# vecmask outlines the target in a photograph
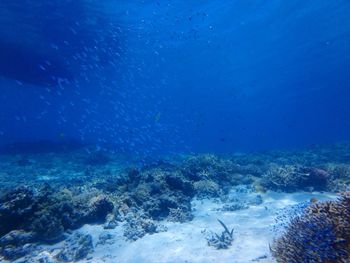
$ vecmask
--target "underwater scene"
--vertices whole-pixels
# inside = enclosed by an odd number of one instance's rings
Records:
[[[33,263],[88,262],[93,263],[350,263],[350,2],[346,0],[177,0],[0,0],[0,262]]]

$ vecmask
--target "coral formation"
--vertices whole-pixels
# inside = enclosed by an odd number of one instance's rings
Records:
[[[168,217],[168,221],[174,222],[178,222],[182,223],[187,221],[191,221],[193,218],[193,216],[190,209],[178,207],[179,208],[170,208],[170,211]]]
[[[269,170],[262,176],[262,180],[261,184],[265,187],[272,190],[280,190],[290,192],[310,188],[313,190],[324,190],[326,186],[329,175],[326,171],[318,168],[308,167],[303,167],[299,165],[285,165],[281,166],[273,163],[270,166]]]
[[[233,238],[233,233],[234,229],[233,228],[230,232],[227,226],[220,220],[218,218],[218,221],[224,229],[224,230],[220,235],[216,233],[207,238],[208,245],[213,247],[217,249],[226,249],[230,247],[231,246],[234,239]]]
[[[18,228],[23,222],[23,218],[27,218],[33,214],[35,208],[34,203],[34,193],[29,189],[24,187],[20,187],[12,191],[6,193],[0,197],[0,236],[1,236],[9,232]]]
[[[224,205],[222,208],[218,209],[220,211],[232,211],[230,212],[234,211],[246,209],[249,207],[246,203],[242,202],[239,202],[238,200],[235,202],[229,203]]]
[[[328,191],[350,190],[349,144],[336,146],[318,147],[302,151],[279,151],[251,154],[235,154],[228,156],[205,154],[187,156],[183,155],[154,161],[139,163],[120,161],[117,155],[106,150],[81,149],[60,153],[24,154],[12,156],[0,155],[0,244],[0,255],[11,260],[31,253],[38,243],[54,243],[66,238],[70,230],[78,228],[87,223],[101,223],[105,229],[113,229],[119,224],[126,240],[135,240],[146,235],[166,230],[158,221],[163,220],[182,223],[193,219],[192,201],[213,198],[219,205],[212,210],[229,212],[264,203],[262,197],[256,192],[281,191],[287,192],[323,190]],[[288,239],[289,245],[298,247],[295,257],[301,253],[312,254],[318,249],[317,244],[310,241],[320,239],[322,235],[328,237],[318,242],[323,246],[322,254],[331,259],[333,255],[329,247],[335,247],[346,251],[340,241],[346,238],[338,233],[347,233],[347,226],[337,227],[335,221],[346,216],[347,210],[339,210],[346,199],[344,195],[338,202],[312,204],[310,207],[291,220],[289,230],[294,239]],[[209,243],[213,246],[223,248],[233,240],[231,232],[226,230],[220,235],[212,235]],[[283,236],[271,247],[275,253],[287,257],[283,250]],[[305,234],[301,237],[298,231],[306,227],[308,231],[300,231]],[[308,247],[300,246],[301,243],[309,243]],[[312,212],[317,207],[320,212]],[[16,187],[23,184],[27,187]]]
[[[128,241],[129,240],[134,241],[140,238],[141,238],[147,234],[153,234],[159,232],[161,232],[165,229],[163,229],[157,225],[154,221],[148,218],[144,215],[130,213],[126,215],[126,220],[124,232],[124,235]]]
[[[104,233],[100,234],[98,239],[100,240],[96,243],[96,246],[101,245],[109,244],[113,244],[114,242],[113,237],[114,239],[114,235],[113,235],[109,233]]]
[[[89,208],[87,212],[86,217],[87,218],[89,222],[103,222],[106,220],[106,216],[113,211],[114,207],[114,204],[104,195],[99,195],[92,198],[89,203]]]
[[[114,205],[106,196],[100,195],[90,197],[90,195],[82,194],[74,196],[68,189],[63,189],[58,192],[46,185],[36,190],[21,187],[4,194],[0,199],[0,206],[1,232],[2,240],[9,240],[9,237],[13,237],[14,233],[17,233],[16,238],[18,239],[18,233],[22,233],[22,231],[27,231],[31,239],[26,239],[28,243],[41,242],[55,242],[65,237],[63,235],[66,230],[78,228],[85,223],[89,223],[100,222],[104,220],[107,214],[113,210]],[[5,257],[9,257],[9,246],[15,246],[9,243],[0,253]],[[16,253],[19,256],[23,256],[24,252]],[[21,239],[23,241],[23,234]]]
[[[31,253],[35,246],[35,245],[30,244],[32,243],[36,240],[36,236],[32,233],[30,232],[26,232],[22,230],[13,230],[4,236],[0,238],[0,254],[4,256],[6,258],[10,260],[14,260],[27,254]]]
[[[271,248],[272,253],[278,262],[302,263],[313,262],[317,263],[326,262],[348,262],[350,258],[350,192],[342,193],[339,200],[315,203],[306,208],[302,214],[292,219],[284,234],[275,240]]]
[[[91,235],[85,235],[78,233],[76,233],[66,240],[65,241],[64,248],[57,254],[56,259],[60,262],[75,262],[83,259],[87,257],[89,253],[90,253],[94,250],[93,246],[92,239]]]
[[[159,220],[166,219],[170,221],[182,222],[192,220],[191,201],[193,197],[200,199],[218,197],[222,197],[228,194],[230,189],[235,185],[241,183],[243,175],[237,172],[243,169],[236,165],[232,160],[220,158],[213,155],[199,155],[189,157],[179,162],[171,164],[167,163],[162,163],[158,166],[146,166],[141,169],[129,169],[126,181],[119,180],[120,185],[119,190],[121,190],[125,200],[129,207],[135,207],[142,210],[147,216],[154,220]],[[246,182],[252,183],[252,176],[248,174]]]
[[[219,197],[222,193],[220,188],[218,184],[215,182],[207,180],[202,180],[194,182],[194,190],[195,190],[197,194],[197,198],[204,198]]]

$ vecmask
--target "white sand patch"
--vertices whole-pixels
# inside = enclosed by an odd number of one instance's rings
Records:
[[[236,263],[259,262],[274,262],[269,253],[269,244],[272,238],[271,226],[274,222],[276,210],[290,205],[309,200],[314,197],[320,200],[330,199],[334,198],[334,194],[320,193],[297,193],[293,194],[277,193],[268,193],[263,195],[264,203],[258,206],[252,206],[248,209],[232,212],[225,212],[214,210],[223,205],[214,202],[213,200],[193,201],[194,213],[195,216],[192,222],[180,223],[163,222],[168,228],[169,231],[146,236],[134,242],[127,242],[122,235],[122,225],[113,230],[104,230],[102,226],[94,225],[86,225],[77,231],[92,235],[94,241],[95,249],[89,262],[107,262],[130,263],[148,262],[157,263],[174,263],[227,262]],[[217,219],[222,220],[230,228],[234,227],[234,241],[231,247],[226,250],[217,250],[208,246],[203,231],[207,229],[221,234],[222,228]],[[113,235],[113,244],[97,245],[98,238],[101,233],[108,233]],[[260,257],[266,257],[258,261],[251,261]]]

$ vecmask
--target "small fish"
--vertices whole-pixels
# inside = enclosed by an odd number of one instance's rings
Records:
[[[159,122],[161,115],[161,114],[159,111],[155,116],[155,122]]]

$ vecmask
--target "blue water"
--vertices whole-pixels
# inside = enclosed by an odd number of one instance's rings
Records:
[[[0,145],[21,141],[49,140],[63,142],[73,139],[85,143],[95,143],[102,146],[112,144],[120,151],[137,154],[151,154],[173,152],[230,152],[300,147],[349,140],[350,128],[350,19],[350,2],[346,0],[291,1],[203,0],[180,1],[64,0],[47,1],[39,0],[3,0],[0,4],[0,88]]]

